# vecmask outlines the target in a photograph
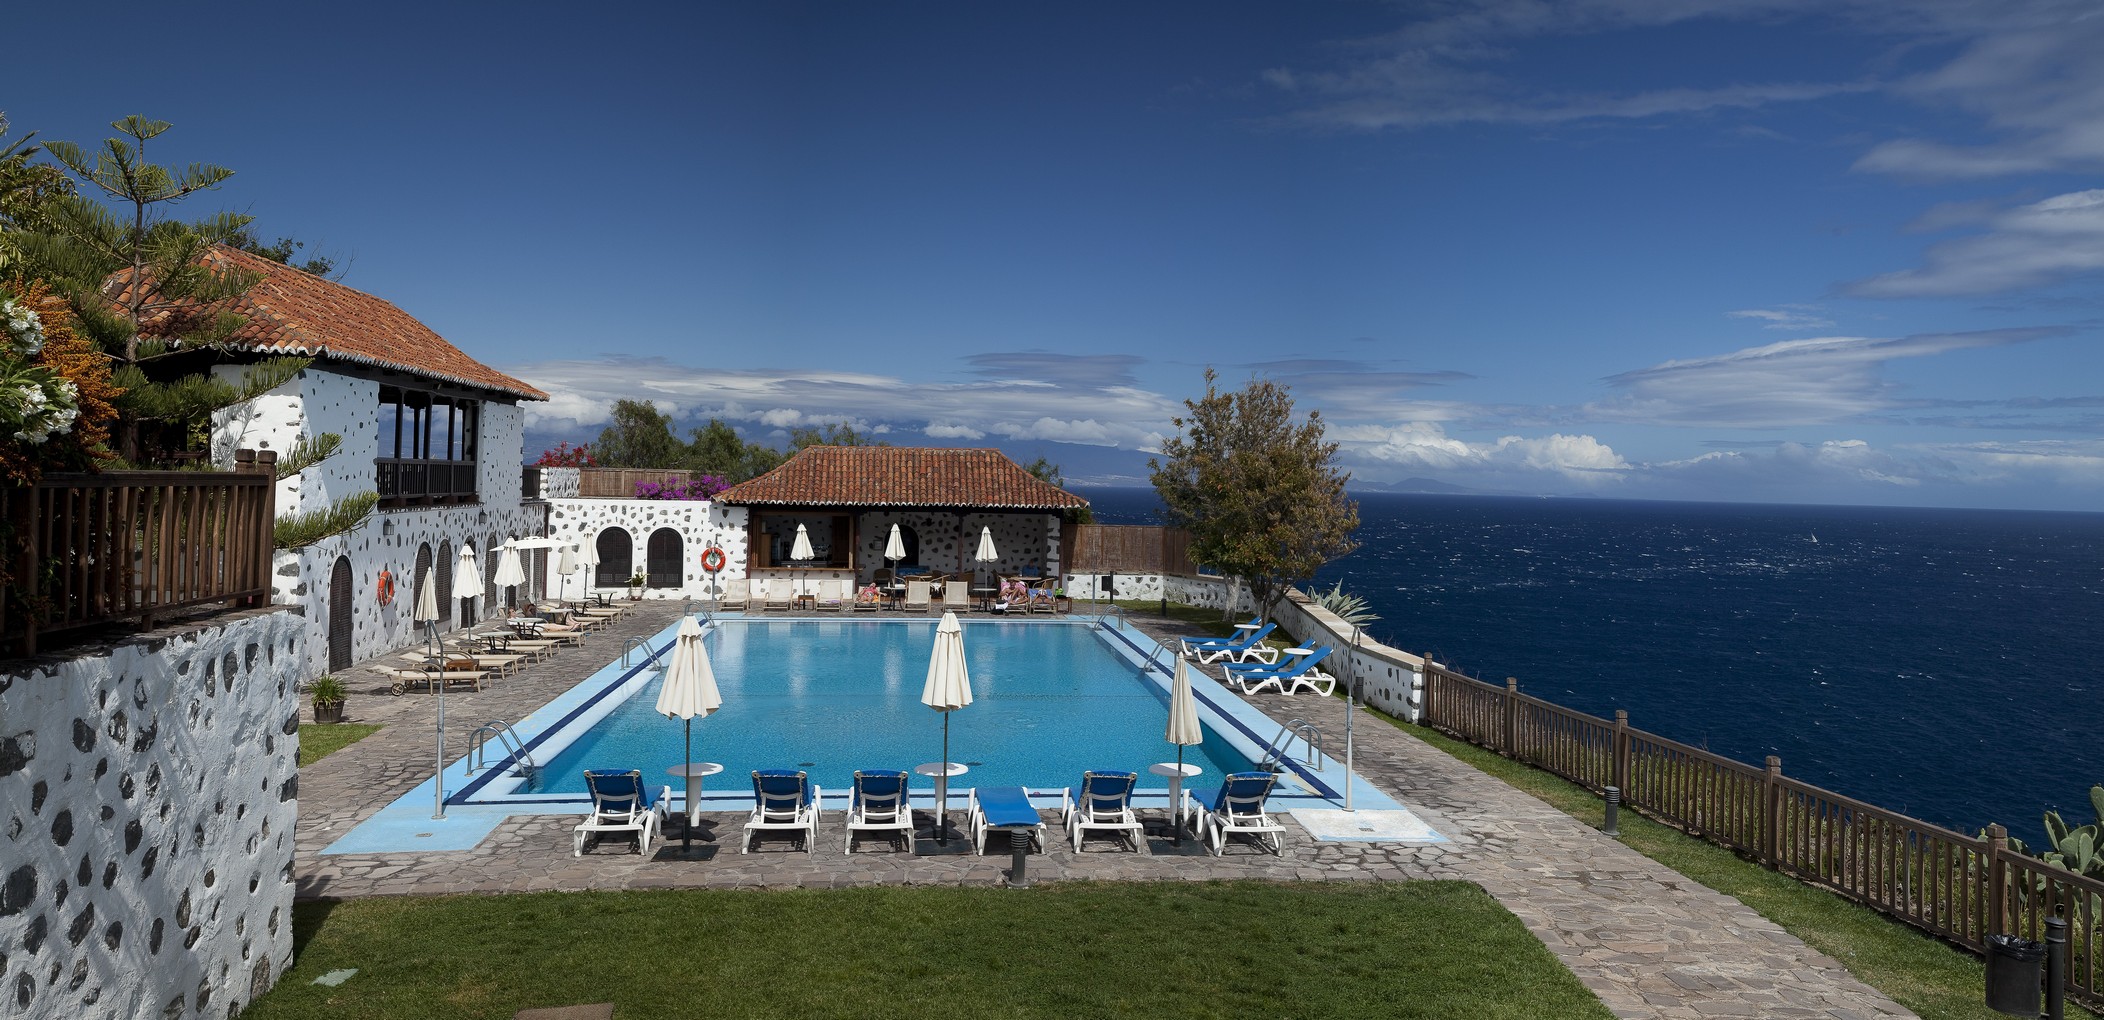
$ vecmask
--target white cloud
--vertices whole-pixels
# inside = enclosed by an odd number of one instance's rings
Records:
[[[1802,330],[1831,328],[1834,322],[1817,314],[1815,309],[1802,305],[1785,305],[1774,309],[1747,309],[1726,312],[1727,317],[1756,320],[1763,323],[1763,328],[1779,330]]]
[[[966,426],[944,423],[931,423],[922,431],[931,438],[979,440],[985,438],[986,432]]]
[[[1660,425],[1761,428],[1835,423],[1896,405],[1900,394],[1881,374],[1887,361],[2024,342],[2059,332],[2045,329],[2011,329],[1967,333],[1925,334],[1897,338],[1833,337],[1794,339],[1708,357],[1672,361],[1610,377],[1608,383],[1623,391],[1623,396],[1584,406],[1579,415],[1587,420]]]
[[[1990,219],[1987,232],[1939,243],[1928,248],[1925,266],[1876,276],[1850,285],[1847,292],[1864,297],[1903,298],[1994,293],[2053,283],[2071,277],[2104,271],[2104,189],[2092,189],[2060,195],[2012,209]]]
[[[1370,461],[1407,471],[1460,472],[1465,474],[1530,476],[1591,485],[1612,483],[1631,466],[1608,446],[1590,436],[1557,434],[1533,437],[1510,435],[1488,442],[1470,442],[1449,436],[1437,422],[1415,421],[1387,425],[1363,424],[1332,428],[1328,435],[1339,442],[1349,461]]]

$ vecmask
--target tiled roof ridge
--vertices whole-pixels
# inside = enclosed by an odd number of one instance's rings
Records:
[[[976,507],[1057,510],[1086,508],[1088,500],[1033,476],[999,449],[951,447],[809,446],[772,471],[726,490],[716,498],[729,504]]]
[[[244,350],[348,361],[510,394],[526,399],[547,400],[547,392],[481,363],[388,300],[227,245],[217,245],[208,256],[262,277],[247,291],[231,300],[228,307],[248,320],[232,335],[231,344]],[[122,273],[112,279],[111,292],[120,294],[129,282]]]

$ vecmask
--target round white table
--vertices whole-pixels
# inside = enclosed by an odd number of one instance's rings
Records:
[[[704,778],[722,772],[725,767],[719,763],[709,762],[697,762],[668,767],[667,771],[671,776],[683,777],[686,781],[685,797],[687,805],[687,823],[690,827],[698,822],[698,807]]]
[[[1199,775],[1203,770],[1199,765],[1187,763],[1165,762],[1149,766],[1149,773],[1168,778],[1169,815],[1176,838],[1180,841],[1182,833],[1181,786],[1184,779]]]
[[[965,764],[953,761],[948,763],[930,762],[915,766],[912,772],[935,779],[938,806],[935,829],[938,842],[946,842],[947,826],[947,778],[965,774],[969,770]]]

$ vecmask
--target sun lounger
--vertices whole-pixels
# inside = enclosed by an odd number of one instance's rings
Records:
[[[852,609],[857,612],[869,611],[873,612],[883,608],[884,596],[880,586],[873,582],[856,591]]]
[[[1222,643],[1202,643],[1205,639],[1185,639],[1182,643],[1181,654],[1201,664],[1223,661],[1245,663],[1256,661],[1275,664],[1277,652],[1261,642],[1276,628],[1276,623],[1267,623],[1260,628],[1233,639],[1215,639]]]
[[[1269,689],[1288,697],[1303,688],[1327,697],[1334,689],[1335,677],[1314,668],[1334,651],[1331,646],[1325,646],[1308,653],[1295,656],[1274,666],[1229,663],[1224,666],[1228,682],[1238,686],[1245,695],[1253,695]]]
[[[717,601],[717,609],[722,610],[733,610],[742,611],[748,608],[749,600],[749,580],[742,578],[722,581],[722,590]]]
[[[1235,833],[1254,835],[1259,845],[1282,857],[1284,827],[1266,813],[1265,803],[1277,779],[1269,772],[1240,772],[1227,775],[1221,787],[1187,790],[1190,799],[1189,815],[1201,841],[1210,833],[1215,856],[1223,855],[1226,838]]]
[[[470,668],[496,676],[503,676],[515,671],[526,658],[523,654],[492,654],[462,650],[450,653],[447,657],[449,665],[462,670]],[[418,664],[429,658],[421,653],[404,653],[401,658]]]
[[[846,588],[849,582],[838,579],[823,579],[817,583],[814,602],[817,608],[823,610],[842,611],[847,598]]]
[[[760,580],[763,586],[762,605],[763,610],[789,610],[794,599],[794,592],[790,582],[781,578],[766,578]]]
[[[639,770],[588,770],[584,774],[593,802],[589,815],[573,831],[573,856],[581,856],[589,844],[609,833],[629,833],[635,837],[635,847],[638,854],[646,853],[653,834],[664,826],[672,796],[671,788],[664,785],[654,799],[650,798]]]
[[[910,611],[927,612],[930,606],[930,584],[922,579],[907,582],[903,606],[903,610]]]
[[[1135,852],[1144,847],[1144,829],[1131,805],[1131,799],[1137,780],[1137,774],[1129,771],[1089,771],[1084,774],[1078,799],[1071,787],[1063,795],[1062,814],[1076,853],[1082,853],[1087,830],[1105,830],[1130,841]]]
[[[802,770],[757,770],[752,773],[755,803],[746,826],[740,853],[749,853],[753,840],[766,831],[791,831],[801,836],[804,851],[809,852],[814,848],[820,818],[819,789]]]
[[[859,770],[854,773],[854,783],[846,820],[846,852],[852,854],[857,831],[890,833],[894,840],[902,839],[906,849],[911,850],[914,834],[909,797],[909,773],[893,770]]]
[[[968,806],[968,830],[972,837],[976,853],[983,855],[988,834],[995,831],[1007,832],[1011,839],[1028,839],[1030,846],[1042,852],[1045,826],[1037,809],[1030,805],[1027,793],[1022,787],[975,787],[970,796]]]
[[[1218,637],[1185,637],[1180,640],[1180,651],[1186,655],[1198,648],[1214,648],[1244,642],[1252,631],[1258,631],[1262,626],[1266,633],[1276,626],[1263,627],[1264,622],[1260,616],[1236,626],[1236,632],[1230,636]]]
[[[391,679],[391,692],[397,695],[403,694],[418,684],[430,685],[440,683],[450,686],[456,684],[468,684],[472,690],[480,691],[487,674],[479,668],[471,669],[404,668],[400,669],[383,669],[379,671]]]
[[[949,580],[944,582],[942,608],[946,611],[967,612],[971,609],[970,596],[970,585],[969,581]]]

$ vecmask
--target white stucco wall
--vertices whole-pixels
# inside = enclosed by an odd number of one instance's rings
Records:
[[[595,547],[602,531],[619,528],[630,540],[632,571],[645,572],[649,537],[660,528],[670,527],[681,534],[682,585],[676,588],[648,588],[644,593],[646,598],[712,598],[711,575],[700,567],[703,550],[713,546],[725,550],[726,568],[714,577],[716,583],[746,576],[747,510],[707,501],[552,498],[548,503],[548,536],[558,541]],[[573,597],[592,586],[592,571],[581,568],[564,579],[556,576],[551,565],[549,591],[567,591]]]
[[[254,400],[214,413],[212,449],[215,464],[230,468],[236,449],[274,450],[284,457],[301,440],[331,432],[344,439],[335,455],[278,484],[277,509],[281,516],[320,509],[353,493],[374,490],[374,461],[378,454],[378,382],[310,367],[279,387]],[[231,380],[240,378],[244,366],[223,365],[214,367],[214,375]]]
[[[92,652],[13,665],[0,678],[0,948],[0,1003],[7,1017],[52,1018],[228,1017],[244,1008],[280,977],[292,957],[293,830],[297,809],[297,728],[302,629],[298,614],[271,608],[216,617],[207,625],[150,632]]]

